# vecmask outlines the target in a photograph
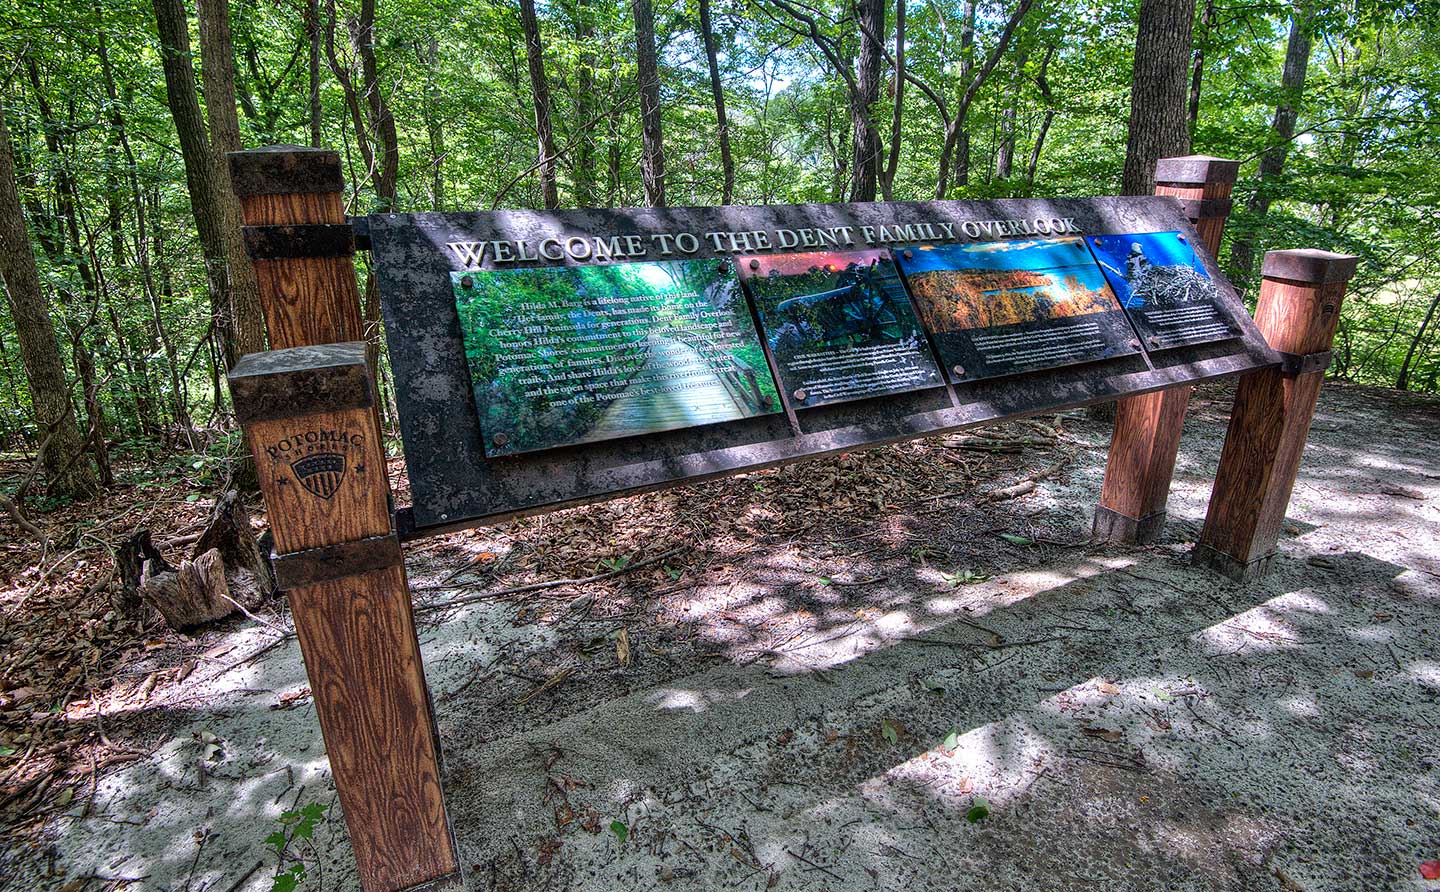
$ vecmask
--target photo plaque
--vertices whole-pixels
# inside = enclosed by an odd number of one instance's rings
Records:
[[[942,385],[943,381],[888,249],[860,251],[811,252],[753,257],[741,263],[739,271],[755,302],[764,334],[791,405],[800,408],[853,400]]]
[[[924,244],[898,249],[897,258],[923,319],[936,341],[941,360],[957,383],[1102,360],[1139,352],[1139,345],[1120,305],[1084,242],[1078,238],[1023,239],[946,245]]]
[[[1217,283],[1210,277],[1186,236],[1179,232],[1091,236],[1086,239],[1111,286],[1148,348],[1166,349],[1239,337],[1242,330],[1221,299]]]
[[[778,394],[732,263],[727,261],[692,260],[622,263],[582,267],[457,271],[450,276],[487,457],[492,457],[742,419],[781,411]]]

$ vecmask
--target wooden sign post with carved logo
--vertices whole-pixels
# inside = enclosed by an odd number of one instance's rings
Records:
[[[1187,406],[1194,387],[1188,384],[1118,400],[1115,422],[1100,502],[1094,518],[1094,535],[1107,541],[1146,544],[1157,540],[1162,529]],[[1202,155],[1160,159],[1156,169],[1156,194],[1177,197],[1213,257],[1218,255],[1231,206],[1231,195],[1240,163]]]
[[[1269,251],[1262,266],[1263,279],[1254,320],[1272,347],[1281,352],[1282,366],[1250,372],[1240,377],[1206,521],[1194,553],[1194,561],[1243,582],[1264,575],[1273,558],[1325,373],[1331,361],[1331,347],[1348,282],[1357,267],[1358,257],[1313,250]]]
[[[394,531],[385,456],[375,408],[374,372],[367,363],[353,256],[356,238],[343,213],[339,157],[333,152],[285,146],[231,154],[232,179],[241,198],[247,247],[256,265],[272,351],[244,357],[230,373],[234,402],[253,454],[275,542],[277,582],[286,590],[330,761],[364,889],[373,892],[459,887],[458,861],[441,790],[438,742],[416,634],[402,552]]]

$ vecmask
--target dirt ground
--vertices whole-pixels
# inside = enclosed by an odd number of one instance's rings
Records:
[[[432,540],[410,554],[426,666],[445,752],[444,785],[470,890],[771,889],[1437,890],[1417,869],[1440,854],[1440,401],[1368,388],[1326,385],[1273,575],[1246,587],[1188,565],[1223,438],[1227,393],[1205,388],[1192,405],[1163,542],[1152,548],[1103,547],[1088,540],[1109,430],[1076,414],[1003,428],[1004,444],[928,440]],[[359,889],[297,647],[280,611],[162,647],[133,676],[189,660],[195,669],[104,716],[109,739],[149,754],[115,767],[41,826],[0,843],[0,887],[17,890],[154,889],[218,892],[272,889],[278,870],[304,865],[303,889]],[[328,808],[308,840],[280,817],[312,803]],[[508,592],[517,586],[598,575],[596,582]]]

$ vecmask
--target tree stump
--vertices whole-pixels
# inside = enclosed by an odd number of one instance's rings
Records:
[[[114,557],[121,590],[116,606],[124,610],[134,610],[145,604],[154,608],[173,629],[183,630],[229,616],[239,610],[252,610],[274,593],[275,583],[269,561],[261,551],[252,530],[249,515],[236,492],[230,491],[218,498],[209,522],[195,543],[188,558],[181,560],[178,567],[170,565],[152,542],[149,530],[139,530],[120,545]]]

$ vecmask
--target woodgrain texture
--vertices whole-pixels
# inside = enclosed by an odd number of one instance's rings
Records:
[[[365,340],[353,260],[349,256],[303,258],[257,259],[253,262],[264,300],[264,307],[271,348],[278,349],[315,344]]]
[[[1119,400],[1100,502],[1094,528],[1096,534],[1110,541],[1149,543],[1157,539],[1163,527],[1163,519],[1182,432],[1184,416],[1194,386],[1185,385]],[[1200,184],[1171,185],[1157,184],[1155,193],[1185,200],[1228,199],[1233,191],[1234,179],[1221,176]],[[1192,221],[1212,256],[1219,251],[1227,216],[1201,217]]]
[[[402,565],[362,575],[319,584],[290,593],[290,601],[331,766],[353,844],[362,885],[367,891],[404,889],[455,873],[458,867],[447,822],[438,769],[438,748],[431,729],[430,708]]]
[[[1247,568],[1262,566],[1275,551],[1324,376],[1323,370],[1294,376],[1275,368],[1246,373],[1240,378],[1215,485],[1195,554],[1196,560],[1238,579],[1254,578]],[[1272,346],[1284,352],[1311,353],[1330,349],[1344,295],[1345,281],[1318,285],[1267,278],[1262,283],[1255,319]]]
[[[440,785],[439,748],[413,618],[403,561],[382,569],[292,589],[288,595],[329,758],[355,853],[362,887],[369,892],[393,892],[459,875],[459,866]],[[277,552],[286,553],[389,534],[392,527],[389,486],[374,405],[250,423],[245,431],[256,461]],[[364,340],[353,257],[260,259],[256,266],[272,350]],[[339,192],[249,194],[241,200],[245,225],[342,224],[346,222]]]

